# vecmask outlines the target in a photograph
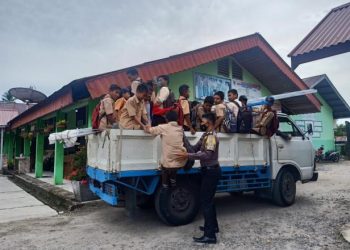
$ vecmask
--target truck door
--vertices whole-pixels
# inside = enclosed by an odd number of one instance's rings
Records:
[[[293,162],[295,165],[299,166],[301,171],[304,178],[309,176],[309,173],[311,173],[310,168],[313,168],[313,164],[312,153],[313,148],[311,143],[308,138],[306,138],[292,121],[286,116],[280,116],[279,119],[280,124],[279,129],[275,136],[277,151],[277,158],[280,164]]]

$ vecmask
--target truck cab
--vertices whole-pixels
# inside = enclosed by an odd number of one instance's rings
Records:
[[[87,172],[89,176],[89,185],[92,192],[111,205],[116,206],[125,202],[126,207],[144,207],[153,203],[159,217],[164,222],[171,225],[183,225],[191,222],[199,211],[200,167],[198,162],[189,170],[178,170],[177,186],[165,192],[161,187],[160,182],[159,160],[161,156],[161,147],[160,138],[149,135],[140,130],[129,130],[111,129],[88,137],[88,161]],[[217,193],[232,193],[252,191],[270,199],[279,206],[288,206],[294,204],[296,193],[296,181],[304,183],[317,179],[314,162],[314,151],[310,139],[286,114],[278,113],[279,129],[277,133],[270,138],[251,134],[236,134],[219,133],[218,138],[220,142],[219,159],[222,171],[222,175],[217,187]],[[203,133],[198,131],[194,136],[187,132],[185,134],[191,143],[197,142]]]

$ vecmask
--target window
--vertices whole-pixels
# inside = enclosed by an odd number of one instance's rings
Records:
[[[301,132],[298,129],[287,117],[279,117],[279,128],[278,130],[283,133],[292,136],[302,136]]]
[[[232,78],[239,79],[239,80],[243,80],[243,71],[241,67],[234,61],[232,61]]]
[[[83,107],[76,110],[76,127],[78,128],[82,128],[86,126],[87,114],[86,116],[87,110],[86,112],[86,107]]]
[[[218,75],[223,75],[221,76],[229,77],[229,60],[228,58],[224,58],[226,59],[219,60],[217,64],[217,71]]]

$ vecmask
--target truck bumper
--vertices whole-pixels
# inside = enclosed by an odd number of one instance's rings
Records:
[[[318,179],[318,172],[314,172],[312,177],[310,181],[317,181]]]
[[[109,183],[105,182],[106,178],[110,178],[110,176],[105,176],[110,174],[103,171],[88,166],[86,170],[90,180],[89,183],[89,187],[91,191],[101,199],[107,203],[113,206],[117,206],[118,204],[118,193],[117,186],[111,183]]]

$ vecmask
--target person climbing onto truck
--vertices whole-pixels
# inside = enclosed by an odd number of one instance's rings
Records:
[[[255,134],[257,134],[263,136],[268,135],[266,136],[270,137],[277,131],[278,127],[278,121],[276,112],[272,110],[272,107],[274,103],[274,98],[272,97],[266,97],[265,102],[265,103],[262,108],[262,112],[261,112],[256,124],[255,125],[252,129],[251,132]],[[277,125],[274,124],[276,123]]]
[[[168,123],[159,125],[155,127],[145,126],[145,132],[154,135],[161,135],[162,157],[160,161],[162,173],[162,188],[168,188],[170,183],[171,188],[176,186],[176,176],[177,170],[185,166],[187,159],[180,159],[175,155],[178,153],[186,152],[186,148],[184,147],[183,136],[183,127],[179,126],[177,121],[178,117],[176,111],[169,111],[165,116]]]
[[[99,105],[99,114],[98,112],[99,125],[98,129],[100,130],[104,130],[108,128],[112,128],[113,125],[116,124],[116,115],[115,111],[114,106],[115,101],[120,98],[121,94],[121,88],[115,84],[111,84],[109,88],[109,93],[104,96]]]
[[[126,73],[129,80],[131,84],[131,92],[133,95],[136,94],[137,88],[142,82],[142,80],[136,68],[129,68]]]
[[[221,168],[218,161],[219,145],[219,141],[215,131],[215,125],[216,117],[214,113],[208,113],[203,115],[202,120],[202,125],[206,127],[206,131],[199,140],[196,145],[192,146],[185,137],[184,141],[187,152],[196,152],[194,153],[183,152],[178,154],[179,159],[200,160],[201,172],[200,201],[204,217],[204,226],[199,228],[205,234],[201,237],[193,237],[194,241],[200,243],[216,244],[217,239],[215,234],[219,232],[218,222],[216,216],[216,210],[214,202],[214,198],[218,182],[221,176]]]
[[[148,88],[146,84],[141,84],[137,87],[136,94],[128,99],[121,111],[120,119],[119,124],[120,127],[126,129],[144,129],[144,126],[149,123],[145,106],[145,102],[143,102],[147,99],[148,93]]]

